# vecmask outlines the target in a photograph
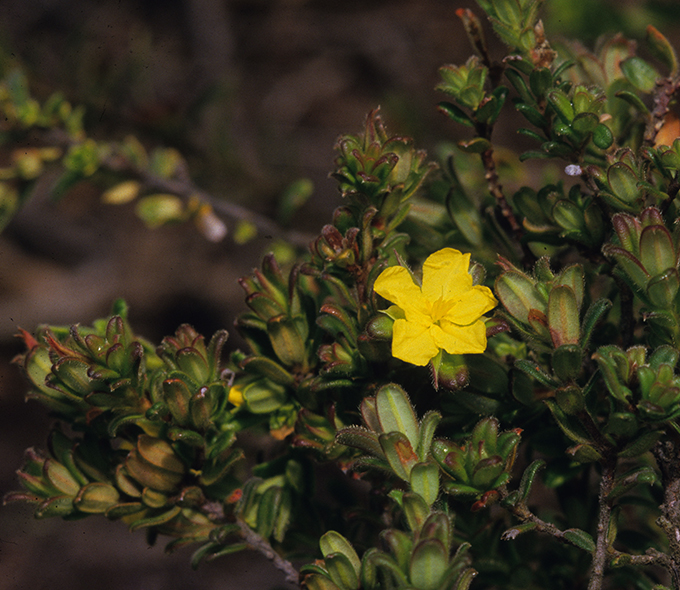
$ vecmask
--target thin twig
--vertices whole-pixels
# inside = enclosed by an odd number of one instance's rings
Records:
[[[597,528],[596,549],[593,557],[592,572],[588,587],[588,590],[601,590],[604,578],[605,569],[607,565],[609,556],[609,546],[608,531],[612,514],[612,507],[608,497],[614,485],[614,480],[616,465],[616,455],[610,452],[608,457],[605,458],[602,468],[602,473],[600,481],[598,523]]]
[[[100,167],[118,174],[123,174],[140,181],[147,190],[173,194],[187,200],[192,197],[209,204],[216,212],[230,219],[252,223],[263,236],[270,237],[276,236],[296,246],[305,247],[314,239],[314,235],[292,230],[285,229],[269,218],[240,205],[209,193],[199,188],[188,178],[164,178],[138,166],[121,151],[116,144],[111,144],[113,151],[100,162]],[[66,149],[80,142],[75,140],[67,133],[59,129],[53,129],[43,135],[45,143]]]
[[[660,507],[662,514],[657,520],[657,524],[663,529],[669,544],[669,554],[666,566],[672,578],[674,590],[680,590],[680,460],[678,453],[679,441],[670,440],[658,443],[652,450],[662,475],[662,483],[664,491],[664,502]]]
[[[282,558],[272,547],[269,542],[254,531],[241,519],[237,518],[236,522],[240,529],[241,535],[250,548],[259,552],[273,562],[274,566],[285,574],[285,580],[290,583],[295,584],[299,584],[299,573],[290,562]]]
[[[525,502],[519,502],[506,508],[523,523],[530,522],[536,525],[536,531],[548,534],[560,541],[571,544],[564,536],[564,532],[551,523],[543,520],[529,510]],[[510,494],[505,486],[501,486],[498,490],[503,500]]]
[[[522,229],[509,205],[502,189],[496,167],[493,146],[482,153],[481,157],[485,173],[485,177],[489,191],[494,198],[503,216],[518,240],[520,239],[523,233]]]

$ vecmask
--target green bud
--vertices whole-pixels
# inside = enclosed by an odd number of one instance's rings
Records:
[[[430,362],[433,385],[436,391],[441,387],[450,391],[458,390],[467,386],[469,381],[469,372],[464,355],[451,355],[442,349]]]

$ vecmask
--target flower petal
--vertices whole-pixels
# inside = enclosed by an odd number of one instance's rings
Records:
[[[389,301],[395,304],[403,310],[408,317],[410,311],[414,310],[421,314],[426,313],[427,308],[424,305],[423,296],[420,287],[415,284],[408,269],[400,266],[394,266],[386,269],[379,275],[374,284],[374,291]]]
[[[432,358],[438,354],[439,348],[435,343],[430,332],[429,326],[425,325],[421,325],[403,320],[398,320],[394,322],[393,330],[392,353],[394,357],[409,363],[421,366],[426,365]]]
[[[487,348],[486,327],[483,321],[479,320],[468,326],[459,326],[443,320],[440,326],[432,326],[431,331],[432,337],[436,345],[450,354],[464,354],[483,353]]]
[[[441,298],[445,300],[456,299],[472,287],[472,278],[469,272],[470,253],[464,254],[454,248],[445,248],[434,253],[427,258],[423,266],[423,282],[422,293],[427,300],[433,302]]]
[[[471,290],[464,294],[457,303],[453,305],[446,315],[445,319],[460,326],[468,325],[474,322],[478,319],[485,313],[496,307],[498,303],[492,292],[488,287],[478,285],[472,287]]]

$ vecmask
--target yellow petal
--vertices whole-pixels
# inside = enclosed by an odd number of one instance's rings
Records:
[[[468,326],[459,326],[442,320],[441,326],[432,326],[431,333],[436,345],[450,354],[466,354],[483,353],[486,349],[487,344],[486,329],[484,322],[480,320]]]
[[[392,353],[394,357],[409,363],[421,366],[427,365],[430,360],[439,353],[439,348],[435,343],[430,333],[429,326],[420,325],[402,320],[398,320],[394,322],[393,330]]]
[[[379,275],[374,284],[374,291],[389,301],[390,301],[405,311],[408,318],[409,311],[414,309],[421,314],[425,312],[423,297],[420,287],[414,283],[409,271],[405,268],[400,266],[394,266],[386,269]]]
[[[229,390],[228,397],[228,401],[234,405],[234,406],[239,407],[244,403],[243,386],[239,385],[233,385]]]
[[[454,248],[445,248],[434,253],[428,257],[423,266],[423,283],[422,292],[425,298],[430,301],[435,301],[439,299],[456,299],[472,287],[472,278],[469,272],[470,254],[463,254]]]
[[[445,317],[445,319],[455,324],[463,326],[470,324],[477,320],[485,313],[493,309],[498,303],[491,290],[487,287],[478,285],[473,287],[467,293],[463,294],[459,301],[453,305]]]

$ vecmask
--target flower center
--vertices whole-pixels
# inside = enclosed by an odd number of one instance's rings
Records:
[[[449,312],[454,302],[450,300],[446,300],[442,297],[431,303],[430,316],[432,320],[434,325],[439,325],[441,319],[443,319]]]

